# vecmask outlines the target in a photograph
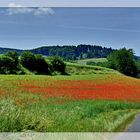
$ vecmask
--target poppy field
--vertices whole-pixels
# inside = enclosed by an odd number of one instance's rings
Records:
[[[126,78],[121,79],[121,77],[117,77],[116,79],[114,76],[114,79],[109,78],[107,81],[107,79],[95,80],[50,80],[50,82],[43,83],[47,85],[42,86],[35,83],[33,84],[25,84],[21,85],[21,89],[26,92],[28,92],[34,94],[40,95],[44,98],[57,97],[66,97],[71,99],[82,100],[89,99],[108,100],[130,101],[139,102],[140,100],[140,81],[135,79],[131,79],[124,77]]]
[[[47,76],[25,75],[21,76],[15,75],[0,75],[0,98],[1,96],[0,105],[0,121],[2,124],[0,127],[0,131],[25,131],[29,130],[33,131],[50,132],[69,132],[67,131],[76,132],[86,131],[89,132],[94,131],[98,132],[111,131],[120,131],[124,130],[127,125],[134,117],[139,111],[140,105],[140,80],[122,75],[118,73],[110,74],[96,74],[86,75],[56,76]]]

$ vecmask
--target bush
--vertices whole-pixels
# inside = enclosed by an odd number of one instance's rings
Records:
[[[45,58],[41,55],[37,54],[36,56],[35,54],[35,70],[36,70],[38,74],[49,74],[50,72],[49,68],[49,64],[46,62]]]
[[[3,55],[3,56],[0,57],[0,73],[3,74],[15,74],[16,73],[14,60],[10,57],[8,56]]]
[[[13,51],[10,51],[6,53],[6,56],[10,57],[14,60],[15,68],[18,68],[19,62],[19,58],[18,60],[19,57],[17,52]]]
[[[2,55],[0,58],[0,73],[3,74],[24,74],[26,73],[24,69],[22,68],[24,67],[33,72],[36,74],[52,74],[52,72],[61,72],[63,75],[65,72],[65,68],[66,66],[62,59],[59,57],[52,57],[51,60],[51,64],[45,60],[45,59],[42,55],[38,55],[40,54],[34,55],[33,53],[29,52],[25,51],[27,52],[23,52],[20,57],[20,61],[19,62],[19,57],[17,53],[15,52],[9,52],[5,55]]]
[[[45,59],[42,55],[37,54],[37,55],[32,54],[34,53],[28,52],[24,52],[21,56],[20,61],[22,65],[28,69],[33,71],[37,73],[35,74],[49,74],[50,70],[49,72],[49,66]]]
[[[60,57],[56,56],[54,57],[52,57],[51,60],[52,67],[54,71],[59,71],[57,72],[65,73],[65,71],[66,65]]]
[[[117,70],[122,73],[126,75],[136,77],[138,73],[137,67],[134,61],[134,54],[132,49],[127,50],[126,48],[122,48],[122,49],[115,51],[112,53],[107,57],[108,61],[108,66],[113,69]]]
[[[25,67],[30,70],[35,70],[35,67],[36,59],[34,54],[30,52],[23,52],[20,58],[20,63]]]

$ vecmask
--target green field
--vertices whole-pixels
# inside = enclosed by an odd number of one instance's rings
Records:
[[[124,76],[112,70],[103,68],[102,73],[91,74],[83,75],[76,75],[60,76],[62,75],[54,76],[20,75],[0,75],[0,91],[1,95],[0,104],[0,131],[3,132],[15,131],[13,132],[25,131],[32,130],[30,131],[49,132],[106,132],[119,131],[123,131],[126,127],[132,120],[137,113],[139,112],[140,106],[139,102],[119,101],[115,101],[99,99],[100,100],[90,99],[75,99],[71,97],[63,96],[56,96],[57,92],[51,96],[47,98],[48,92],[44,92],[46,88],[50,85],[57,89],[57,86],[62,82],[65,81],[72,84],[75,80],[80,87],[80,84],[78,84],[79,80],[83,82],[90,81],[97,84],[106,82],[111,79],[113,83],[125,79],[124,82],[130,81],[131,82],[140,82],[135,80],[135,79]],[[69,64],[68,67],[76,67],[81,69],[82,65]],[[27,88],[29,90],[24,90],[23,85],[29,85],[29,89]],[[87,71],[87,68],[92,69],[92,67],[95,72],[95,67],[86,66],[85,68]],[[83,86],[82,89],[78,88],[78,90],[86,90]]]
[[[105,58],[93,58],[89,59],[85,59],[77,60],[76,62],[80,64],[87,64],[89,62],[98,63],[102,63],[107,62],[107,59]]]
[[[82,75],[95,74],[100,74],[115,73],[119,73],[116,71],[111,69],[98,66],[85,65],[74,63],[66,62],[67,66],[66,67],[66,71],[68,74],[75,75],[79,75],[84,74]]]
[[[85,65],[74,63],[66,62],[66,71],[67,75],[60,75],[50,76],[36,75],[28,70],[22,66],[27,75],[0,75],[0,124],[0,132],[19,132],[23,131],[52,132],[109,132],[124,131],[137,113],[139,113],[140,109],[140,104],[139,102],[140,98],[139,93],[131,94],[126,95],[128,90],[127,89],[132,87],[137,93],[140,83],[140,81],[137,79],[125,76],[114,70],[98,66],[93,66]],[[101,85],[104,87],[101,87],[102,93],[98,92],[99,89],[95,89],[97,85]],[[107,93],[112,89],[112,93]],[[94,91],[97,94],[94,97]],[[116,91],[116,87],[118,89],[117,94]],[[101,59],[100,61],[106,61]]]
[[[81,101],[70,101],[66,103],[62,104],[60,104],[56,103],[56,101],[52,99],[48,100],[39,99],[39,101],[35,103],[31,103],[27,100],[24,105],[19,106],[16,102],[10,99],[1,99],[0,102],[1,111],[0,112],[0,120],[1,124],[0,129],[1,132],[20,131],[25,131],[29,130],[43,132],[106,132],[121,131],[123,126],[123,130],[127,125],[127,121],[128,121],[133,118],[136,113],[138,113],[138,109],[140,108],[140,104],[118,102],[104,101],[94,101],[89,100]],[[31,94],[29,97],[32,98]]]

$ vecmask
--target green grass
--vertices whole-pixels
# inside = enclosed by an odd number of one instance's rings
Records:
[[[96,62],[94,63],[103,62],[107,62],[107,59],[105,58],[92,58],[90,59],[83,59],[76,61],[79,63],[86,62],[84,63],[89,62]]]
[[[48,102],[42,100],[42,102],[35,103],[31,105],[27,105],[22,108],[17,105],[14,101],[7,99],[2,99],[4,100],[0,100],[0,131],[3,132],[7,132],[11,131],[14,132],[25,131],[29,130],[41,132],[111,132],[117,130],[117,132],[121,124],[137,113],[139,108],[140,108],[140,104],[136,103],[131,103],[107,101],[92,101],[88,100],[84,101],[72,101],[62,104],[50,104],[46,105],[47,103]]]
[[[20,90],[18,86],[21,84],[31,84],[41,86],[46,86],[47,82],[46,81],[50,82],[53,80],[70,80],[101,80],[99,81],[110,79],[113,81],[114,77],[120,78],[120,80],[125,77],[118,73],[109,69],[104,68],[109,73],[99,74],[93,74],[64,76],[60,75],[54,76],[32,75],[0,75],[0,91],[1,89],[5,90],[5,97],[1,97],[0,102],[0,132],[18,132],[32,130],[30,131],[45,132],[106,132],[123,131],[132,118],[139,112],[140,107],[140,103],[123,102],[115,101],[91,100],[81,100],[67,99],[60,97],[56,98],[50,98],[46,99],[39,95],[24,91]],[[78,67],[78,69],[82,67],[82,65],[73,64],[69,63],[68,65],[74,67]],[[98,68],[93,66],[86,66],[86,68],[91,69]],[[30,98],[36,101],[35,102],[31,102]],[[21,100],[20,104],[17,100]]]
[[[97,74],[104,74],[111,73],[109,74],[114,73],[119,73],[116,71],[108,68],[97,66],[85,65],[74,63],[66,62],[67,66],[66,67],[66,71],[68,74],[75,75],[81,75],[82,73],[82,75]]]

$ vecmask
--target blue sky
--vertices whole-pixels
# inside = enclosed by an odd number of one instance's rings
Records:
[[[139,46],[140,42],[140,8],[20,8],[0,8],[0,47],[5,47],[25,49],[39,47],[45,45],[67,45],[72,44],[70,45],[85,44],[93,44],[100,45],[108,47],[117,48],[125,47],[134,49],[137,55],[140,55],[140,50]]]
[[[70,7],[70,6],[73,7],[86,7],[84,6],[89,7],[94,6],[99,7],[103,6],[103,7],[107,6],[108,7],[113,6],[117,7],[115,6],[121,7],[119,6],[123,7],[125,6],[129,7],[136,6],[134,7],[140,6],[140,1],[138,0],[0,0],[0,6],[5,7],[7,7],[10,3],[14,3],[16,5],[20,5],[30,7],[40,7],[44,6],[53,7],[67,7],[65,6]]]

